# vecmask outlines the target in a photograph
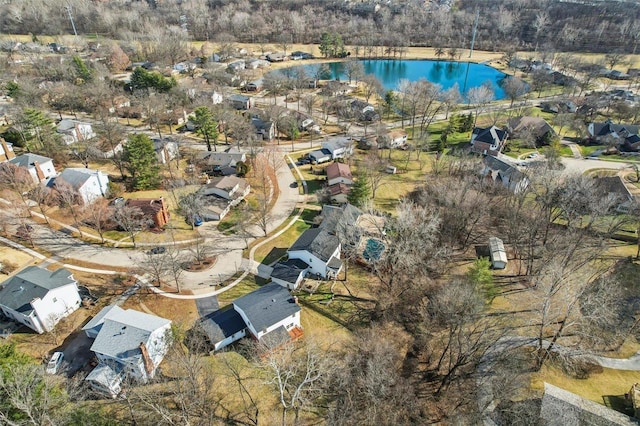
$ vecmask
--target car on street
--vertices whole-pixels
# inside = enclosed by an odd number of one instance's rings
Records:
[[[55,351],[47,364],[46,369],[46,373],[49,374],[56,374],[60,368],[64,358],[64,356],[63,352],[61,352],[57,351],[56,353]]]
[[[162,246],[157,246],[152,248],[147,252],[147,253],[151,255],[160,254],[162,254],[166,252],[166,248]]]

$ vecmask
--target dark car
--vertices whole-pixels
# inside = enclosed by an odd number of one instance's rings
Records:
[[[166,248],[162,246],[156,246],[149,250],[147,253],[153,255],[158,254],[162,254],[166,252]]]

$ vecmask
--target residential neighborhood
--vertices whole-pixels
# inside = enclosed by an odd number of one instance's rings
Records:
[[[634,424],[639,421],[640,345],[640,239],[640,54],[636,51],[638,5],[632,2],[534,2],[526,6],[506,1],[472,4],[458,1],[268,2],[111,1],[93,2],[7,2],[0,49],[0,423],[9,425],[224,424],[338,425],[499,424]]]

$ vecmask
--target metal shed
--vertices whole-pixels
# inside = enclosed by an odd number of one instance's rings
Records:
[[[489,246],[491,262],[494,269],[504,269],[508,263],[506,251],[502,240],[496,237],[489,237]]]

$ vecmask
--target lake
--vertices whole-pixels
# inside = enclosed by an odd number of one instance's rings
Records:
[[[438,84],[445,90],[450,88],[457,84],[461,94],[465,94],[470,88],[480,86],[489,81],[495,92],[495,100],[506,98],[504,92],[498,82],[507,75],[485,64],[480,64],[469,62],[457,62],[426,60],[362,60],[366,74],[374,74],[382,83],[386,90],[397,90],[399,81],[403,79],[414,81],[424,78],[431,82]],[[328,64],[332,75],[322,76],[323,79],[336,79],[345,80],[344,67],[344,62],[333,62]],[[314,74],[318,64],[304,66],[309,74]]]

